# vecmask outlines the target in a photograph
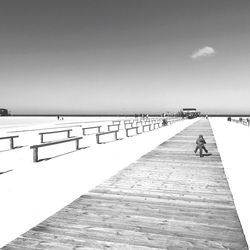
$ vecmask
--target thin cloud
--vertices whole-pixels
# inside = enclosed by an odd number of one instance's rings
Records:
[[[214,48],[206,46],[206,47],[201,48],[193,53],[191,56],[192,59],[196,59],[198,58],[211,56],[215,55],[216,52],[215,52]]]

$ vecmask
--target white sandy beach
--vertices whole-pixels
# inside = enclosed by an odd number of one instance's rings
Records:
[[[226,118],[210,118],[210,122],[213,130],[217,145],[218,149],[220,153],[225,171],[234,200],[236,207],[245,235],[248,245],[250,245],[250,201],[249,197],[250,183],[250,156],[249,151],[250,131],[250,127],[245,126],[238,123],[228,122]]]
[[[50,160],[33,163],[32,158],[32,151],[28,146],[5,151],[6,145],[2,144],[0,150],[0,172],[11,171],[0,175],[0,222],[0,248],[39,223],[86,192],[128,165],[197,120],[197,119],[177,122],[169,126],[118,141],[99,145],[95,143],[95,138],[90,136],[81,142],[81,147],[90,146],[76,152],[72,152]],[[227,122],[225,118],[210,118],[211,123],[225,170],[245,235],[249,244],[250,234],[250,216],[248,212],[250,208],[247,191],[250,187],[248,179],[250,175],[249,167],[250,163],[247,144],[250,138],[250,128],[239,124]],[[39,142],[38,134],[45,128],[72,126],[72,134],[77,136],[81,133],[79,125],[83,118],[67,118],[63,121],[57,121],[53,118],[23,120],[1,123],[0,136],[17,134],[21,136],[16,142],[16,146],[31,145]],[[69,151],[74,150],[70,142],[67,146],[57,152],[57,147],[47,149],[42,152],[41,157],[53,156],[65,152],[59,151],[65,149]],[[84,119],[88,126],[96,124],[96,118]],[[107,118],[101,123],[105,125],[115,118]],[[192,154],[193,149],[189,149]]]
[[[98,145],[93,138],[88,138],[90,147],[49,160],[33,163],[32,158],[32,150],[27,147],[1,152],[0,157],[1,164],[0,171],[6,171],[13,168],[13,171],[0,175],[1,204],[0,209],[0,246],[3,246],[12,240],[36,225],[89,190],[97,185],[154,148],[161,143],[174,135],[196,121],[194,120],[185,120],[166,127],[114,142]],[[39,138],[38,133],[41,130],[27,131],[33,129],[41,129],[44,127],[51,127],[52,123],[36,124],[26,125],[21,128],[14,128],[15,131],[26,131],[24,132],[19,132],[20,136],[17,142],[17,146],[24,143],[28,145],[32,141],[38,142]],[[52,153],[55,154],[56,148],[50,148],[43,151],[44,156]],[[77,126],[74,131],[75,134],[79,133]],[[71,145],[67,145],[65,149],[70,150]],[[62,123],[71,123],[67,119]],[[13,131],[13,127],[8,129],[8,132]],[[76,124],[77,120],[73,120],[75,126]]]

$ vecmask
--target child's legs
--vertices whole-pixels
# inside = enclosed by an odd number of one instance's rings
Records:
[[[201,158],[202,156],[202,148],[204,147],[199,147],[199,154]]]
[[[198,147],[197,145],[194,151],[196,153],[198,149]]]
[[[208,151],[205,147],[204,145],[203,148],[206,153],[208,153]]]

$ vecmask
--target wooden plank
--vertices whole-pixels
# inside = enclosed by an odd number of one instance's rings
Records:
[[[126,244],[110,242],[106,241],[102,241],[87,239],[77,239],[70,237],[58,235],[56,236],[54,241],[51,241],[51,236],[48,234],[41,234],[33,232],[32,236],[41,238],[42,240],[41,242],[37,242],[37,240],[32,238],[33,237],[27,238],[19,238],[12,242],[13,243],[9,246],[2,249],[7,250],[31,250],[35,249],[58,250],[82,250],[80,249],[88,250],[105,249],[116,250],[120,249],[125,250],[155,250],[160,248],[151,248],[139,246],[131,246]],[[20,249],[20,245],[25,246]]]
[[[66,213],[62,214],[66,217],[62,218],[53,218],[53,220],[47,220],[42,224],[46,226],[58,227],[58,223],[63,226],[75,227],[76,219],[80,225],[88,225],[100,227],[110,227],[111,224],[117,229],[135,231],[138,226],[141,228],[141,232],[174,236],[177,234],[182,237],[190,237],[196,239],[204,238],[203,235],[206,235],[206,239],[213,241],[221,240],[223,241],[228,240],[228,235],[230,235],[230,242],[237,242],[240,240],[244,239],[241,228],[240,227],[236,228],[222,226],[217,224],[218,225],[210,225],[202,224],[198,222],[188,221],[183,222],[183,221],[171,219],[150,217],[139,215],[129,215],[121,213],[112,213],[114,214],[103,213],[103,211],[93,211],[83,213],[79,212],[71,213],[71,216],[66,216]],[[219,233],[216,231],[220,229]],[[65,221],[67,221],[67,226],[66,225]],[[78,224],[76,228],[79,228]]]
[[[141,227],[139,225],[131,230],[127,224],[127,229],[121,229],[115,224],[109,224],[107,221],[106,226],[95,226],[89,223],[79,224],[69,224],[67,220],[67,223],[59,224],[58,222],[56,226],[51,225],[49,226],[44,225],[40,225],[34,228],[24,235],[25,236],[30,238],[33,232],[42,232],[45,234],[50,234],[51,240],[58,235],[63,236],[67,236],[75,239],[79,239],[83,238],[99,240],[100,241],[108,241],[115,242],[132,245],[141,246],[151,247],[155,248],[176,249],[173,247],[182,247],[182,249],[202,249],[206,250],[217,249],[223,249],[222,247],[231,249],[240,250],[245,249],[245,245],[242,241],[234,242],[225,242],[221,240],[216,241],[212,240],[212,241],[205,239],[196,239],[182,236],[177,234],[173,236],[160,233],[143,232]]]

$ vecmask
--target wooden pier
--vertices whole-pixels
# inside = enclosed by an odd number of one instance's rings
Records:
[[[24,250],[45,249],[72,250],[89,249],[150,250],[157,249],[180,250],[188,249],[193,250],[206,250],[217,249],[244,250],[248,248],[236,210],[213,134],[209,121],[203,119],[185,129],[112,177],[38,225],[8,244],[3,249]],[[206,146],[209,152],[201,158],[194,154],[195,140],[199,134],[202,134],[207,142]]]

